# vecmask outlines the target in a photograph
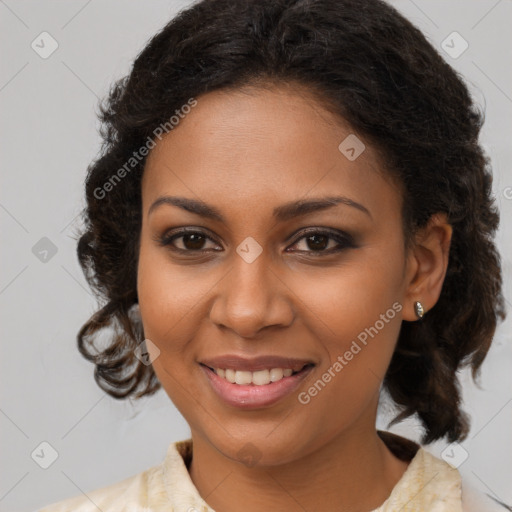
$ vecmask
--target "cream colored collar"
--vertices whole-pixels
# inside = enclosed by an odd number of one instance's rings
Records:
[[[412,459],[407,469],[385,502],[372,512],[462,512],[461,495],[461,478],[458,471],[442,460],[432,455],[420,447]],[[171,443],[162,466],[164,485],[170,503],[178,510],[193,512],[215,512],[200,496],[189,475],[186,464],[190,462],[192,454],[192,439]]]

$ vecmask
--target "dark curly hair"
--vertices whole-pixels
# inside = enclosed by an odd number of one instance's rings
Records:
[[[131,313],[137,302],[137,269],[141,224],[141,181],[145,158],[137,160],[126,178],[115,184],[111,179],[146,141],[155,139],[155,129],[190,100],[217,89],[232,90],[246,85],[295,84],[304,87],[379,152],[382,167],[402,188],[404,237],[408,244],[434,213],[444,212],[454,229],[447,272],[439,301],[420,322],[403,321],[397,345],[383,383],[400,412],[391,424],[417,413],[424,427],[423,444],[447,436],[450,442],[466,438],[470,421],[460,407],[461,397],[457,371],[462,365],[471,365],[473,378],[477,378],[499,320],[505,317],[500,258],[492,241],[500,219],[491,195],[492,174],[489,161],[477,139],[485,116],[475,106],[461,77],[449,66],[418,29],[388,4],[380,0],[203,0],[182,11],[148,42],[127,76],[114,83],[105,102],[99,105],[103,143],[99,156],[88,168],[83,230],[78,238],[77,255],[89,284],[103,305],[83,326],[77,336],[79,351],[95,365],[95,380],[102,389],[117,399],[154,394],[161,386],[153,370],[134,357],[134,349],[144,338],[140,316]],[[109,328],[108,344],[100,348],[94,344],[103,328]]]

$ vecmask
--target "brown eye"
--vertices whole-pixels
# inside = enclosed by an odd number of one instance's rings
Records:
[[[330,237],[325,235],[321,235],[315,234],[317,235],[311,235],[305,238],[307,244],[310,249],[315,251],[320,250],[326,249],[329,243]]]
[[[179,237],[183,239],[182,242],[186,249],[191,250],[198,250],[202,249],[206,239],[207,238],[200,234],[191,233]]]
[[[302,248],[294,249],[298,252],[310,253],[318,255],[329,254],[340,251],[344,249],[355,247],[354,241],[350,235],[342,232],[336,232],[313,230],[307,234],[297,239],[293,246],[300,246],[302,241]]]
[[[186,252],[199,252],[207,250],[209,248],[205,248],[205,244],[209,241],[214,242],[217,247],[216,242],[211,238],[202,232],[189,230],[182,230],[164,236],[157,241],[161,246],[165,246],[177,251]]]

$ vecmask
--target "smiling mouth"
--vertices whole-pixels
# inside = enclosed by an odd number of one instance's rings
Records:
[[[273,368],[263,369],[256,371],[237,370],[230,368],[214,368],[201,363],[201,365],[207,368],[221,378],[230,383],[242,386],[265,386],[296,375],[305,371],[314,365],[310,363],[305,364],[301,369],[295,371],[290,368]]]

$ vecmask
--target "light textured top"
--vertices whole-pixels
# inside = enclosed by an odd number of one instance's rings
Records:
[[[189,475],[188,470],[192,455],[192,439],[171,443],[162,463],[112,485],[98,489],[83,495],[67,499],[42,508],[37,512],[211,512],[215,512],[201,497]],[[378,431],[381,437],[395,454],[406,460],[410,460],[408,467],[383,504],[372,512],[483,512],[498,510],[490,499],[488,505],[474,491],[462,497],[462,483],[459,471],[411,441],[390,433]],[[404,458],[404,454],[409,453],[409,458]],[[411,445],[415,453],[411,456]]]

